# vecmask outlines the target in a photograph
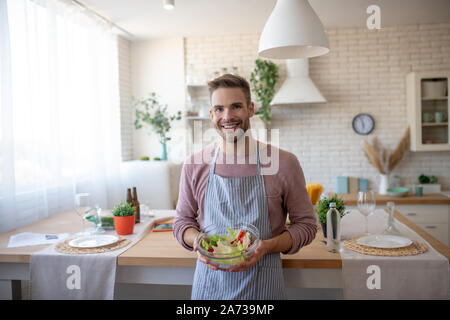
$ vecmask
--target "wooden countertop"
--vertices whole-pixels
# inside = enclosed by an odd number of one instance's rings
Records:
[[[117,264],[121,266],[163,266],[186,267],[194,267],[196,262],[196,254],[183,248],[174,238],[172,232],[149,232],[143,239],[118,257]],[[81,228],[80,218],[73,212],[63,212],[35,223],[0,235],[0,263],[29,263],[30,254],[45,248],[45,245],[14,248],[6,248],[11,235],[23,232],[33,232],[54,234],[59,233],[72,233],[79,232]],[[282,255],[283,268],[317,268],[340,269],[342,264],[340,255],[328,252],[324,242],[322,230],[319,229],[316,237],[310,245],[304,247],[297,253],[293,255]],[[398,212],[396,212],[394,217],[415,231],[428,242],[438,251],[450,260],[450,249],[421,229]]]
[[[444,195],[440,194],[425,194],[420,197],[410,194],[404,197],[393,197],[386,195],[382,195],[376,194],[376,203],[385,205],[387,202],[391,201],[398,205],[421,204],[445,204],[450,205],[450,198]],[[357,205],[357,194],[340,194],[337,196],[341,197],[346,205]]]

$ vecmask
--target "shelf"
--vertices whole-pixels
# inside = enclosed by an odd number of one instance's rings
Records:
[[[207,87],[207,85],[201,84],[187,84],[187,87],[193,88],[197,88],[206,89]]]
[[[186,116],[185,118],[188,120],[210,120],[210,117],[194,116]]]
[[[449,98],[445,96],[441,96],[443,97],[430,97],[422,98],[422,101],[426,101],[441,100],[446,100]]]
[[[447,147],[450,146],[450,144],[446,143],[425,143],[424,141],[423,146],[424,147],[429,147],[431,152],[432,151],[434,151],[430,149],[434,146],[437,147],[445,147],[443,146]]]
[[[435,123],[429,122],[431,123],[422,123],[422,127],[428,127],[443,126],[448,126],[448,122],[443,122],[439,123],[433,122]]]

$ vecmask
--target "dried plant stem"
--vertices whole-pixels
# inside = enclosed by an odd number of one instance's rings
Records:
[[[389,158],[389,164],[388,168],[390,173],[395,167],[396,167],[403,157],[405,153],[409,147],[410,136],[410,132],[409,127],[408,127],[405,132],[398,144],[396,148]]]
[[[364,141],[364,146],[363,150],[365,155],[369,162],[370,163],[377,169],[379,173],[384,174],[385,174],[385,172],[379,159],[374,147],[366,141]]]
[[[380,174],[387,174],[391,173],[402,159],[409,147],[410,131],[408,127],[399,142],[394,151],[390,153],[389,151],[381,146],[376,137],[373,137],[371,145],[368,141],[364,141],[364,145],[363,149],[364,153],[370,164],[374,166]]]

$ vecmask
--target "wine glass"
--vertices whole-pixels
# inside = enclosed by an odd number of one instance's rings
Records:
[[[375,195],[373,191],[364,192],[360,191],[358,194],[358,198],[357,205],[358,209],[360,212],[365,218],[365,234],[369,236],[368,227],[368,217],[375,209],[376,203],[375,199]]]
[[[140,208],[141,210],[141,219],[144,218],[150,217],[154,217],[155,216],[153,211],[151,209],[148,201],[143,201],[141,204]]]
[[[76,234],[78,236],[85,236],[90,234],[90,232],[85,229],[85,217],[89,214],[92,209],[91,204],[91,197],[89,193],[77,193],[75,196],[75,210],[77,214],[81,217],[82,221],[82,231]]]
[[[91,195],[88,193],[79,193],[75,195],[75,209],[77,213],[82,219],[82,231],[76,234],[78,236],[85,236],[104,233],[105,231],[101,226],[101,219],[99,215],[101,209],[98,205],[92,206]],[[95,227],[93,227],[86,229],[85,226],[85,220],[93,215],[93,218]]]

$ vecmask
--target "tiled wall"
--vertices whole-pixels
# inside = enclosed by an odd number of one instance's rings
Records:
[[[310,76],[329,102],[323,104],[295,105],[273,108],[273,128],[280,128],[280,147],[294,153],[299,159],[308,182],[318,182],[324,185],[327,191],[334,191],[334,177],[341,175],[369,178],[369,187],[377,189],[378,174],[365,158],[361,149],[362,143],[367,137],[360,136],[353,132],[351,122],[355,115],[362,112],[371,114],[376,121],[375,128],[370,136],[376,135],[384,146],[393,150],[407,127],[406,96],[406,73],[414,71],[450,70],[450,23],[387,27],[379,30],[357,29],[339,29],[327,30],[331,52],[324,56],[310,59]],[[185,65],[188,78],[203,81],[215,71],[219,71],[224,67],[238,66],[240,74],[249,79],[257,54],[259,34],[246,34],[234,36],[189,37],[185,39]],[[444,189],[450,189],[450,152],[408,152],[392,174],[402,176],[401,185],[408,186],[414,183],[421,173],[437,176]],[[286,73],[283,61],[274,60],[280,67],[280,85]]]
[[[129,107],[131,103],[131,72],[130,49],[131,45],[130,41],[122,37],[118,37],[118,46],[119,68],[119,82],[120,96],[121,118],[121,137],[122,159],[123,161],[132,160],[133,152],[133,131],[134,129],[131,110]]]

